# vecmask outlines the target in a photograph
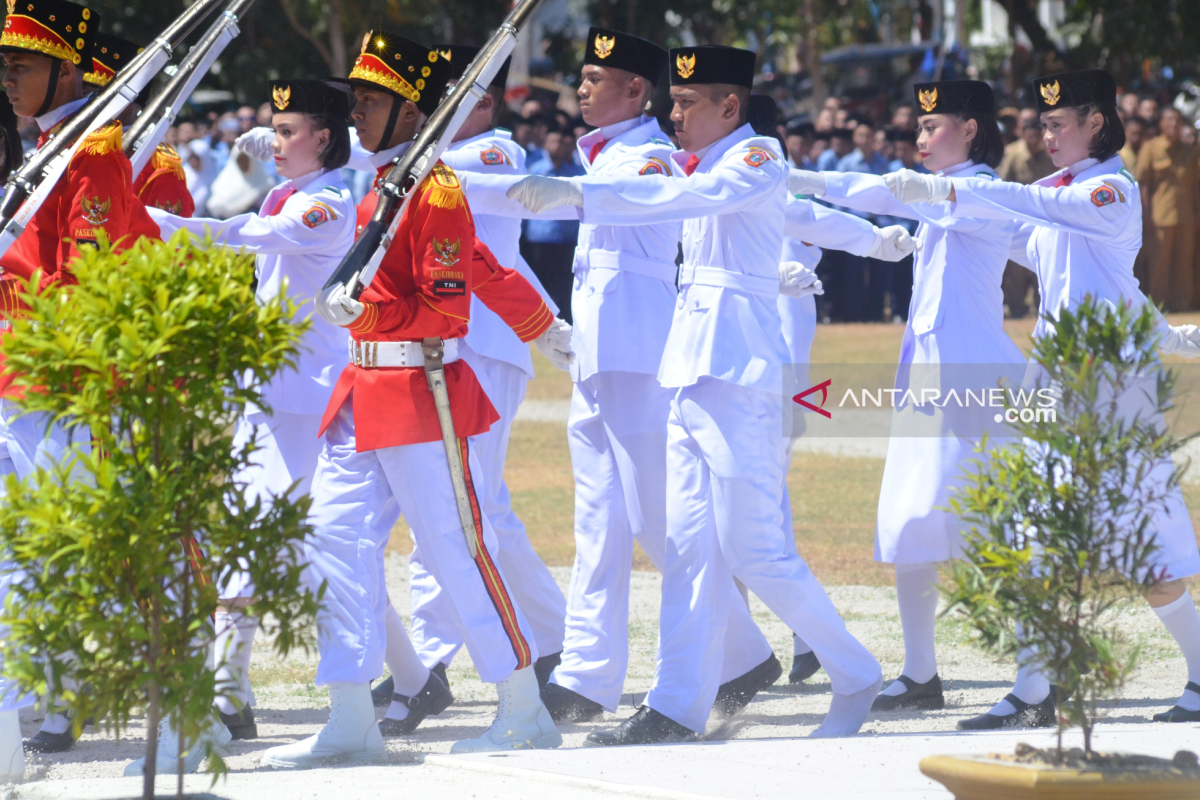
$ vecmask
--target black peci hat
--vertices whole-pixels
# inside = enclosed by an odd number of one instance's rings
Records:
[[[135,58],[144,48],[131,41],[105,33],[96,33],[93,38],[92,55],[92,70],[84,74],[84,82],[99,87],[105,87],[121,69]]]
[[[350,104],[348,95],[343,89],[323,81],[303,79],[274,81],[271,85],[271,104],[273,113],[301,113],[329,117],[336,120],[350,120]]]
[[[91,67],[93,38],[100,23],[99,14],[82,5],[62,0],[8,0],[6,17],[3,30],[0,34],[0,52],[32,52],[62,61],[68,61],[89,71]]]
[[[450,74],[446,81],[457,81],[479,52],[481,48],[476,46],[448,44],[438,44],[433,47],[441,58],[449,62],[450,68]],[[489,88],[506,89],[511,60],[511,56],[504,61],[496,75],[490,83]]]
[[[1033,81],[1032,85],[1039,112],[1046,112],[1065,107],[1085,106],[1093,104],[1115,108],[1117,100],[1117,88],[1115,80],[1111,74],[1103,70],[1086,70],[1082,71],[1062,73],[1041,77]]]
[[[956,80],[914,84],[913,89],[914,95],[921,114],[994,115],[996,110],[994,93],[988,83],[972,80]]]
[[[692,47],[674,48],[670,50],[669,61],[671,68],[670,86],[713,84],[730,84],[752,89],[756,58],[754,51],[724,46],[709,45]]]
[[[655,84],[659,83],[667,66],[667,51],[655,43],[623,32],[593,27],[589,29],[585,45],[584,64],[617,69],[633,73]]]
[[[383,31],[371,31],[364,35],[360,53],[348,78],[352,84],[393,94],[413,102],[422,113],[429,115],[436,109],[449,81],[452,68],[448,60],[440,57],[436,51],[399,35]]]

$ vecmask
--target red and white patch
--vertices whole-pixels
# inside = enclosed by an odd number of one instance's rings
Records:
[[[508,163],[511,163],[505,154],[499,148],[491,147],[480,152],[480,156],[482,163],[488,166],[497,166]]]

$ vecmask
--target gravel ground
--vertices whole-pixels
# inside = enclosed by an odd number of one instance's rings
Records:
[[[257,771],[262,752],[271,746],[301,739],[317,731],[327,718],[327,694],[311,685],[316,656],[294,655],[284,662],[273,657],[259,642],[252,666],[260,738],[251,742],[234,742],[226,761],[231,772]],[[992,657],[971,644],[965,630],[953,622],[940,621],[938,635],[939,672],[946,683],[948,708],[939,712],[876,714],[867,721],[863,733],[951,731],[959,718],[984,712],[1008,691],[1014,670],[1012,664]],[[709,738],[803,737],[820,723],[829,703],[829,683],[822,671],[803,686],[791,687],[785,681],[791,658],[791,636],[785,626],[754,598],[753,613],[783,663],[786,677],[762,694],[739,716],[719,726],[710,721]],[[1147,605],[1133,605],[1123,611],[1121,624],[1136,637],[1143,649],[1142,662],[1119,701],[1110,710],[1110,722],[1149,723],[1149,716],[1171,705],[1187,678],[1183,659]],[[386,763],[412,763],[423,753],[446,753],[455,740],[474,736],[490,723],[495,707],[495,689],[480,682],[465,652],[457,657],[449,672],[456,703],[439,717],[428,719],[412,737],[388,740]],[[660,578],[657,573],[637,572],[632,583],[630,667],[621,711],[595,724],[562,726],[566,747],[579,747],[589,730],[608,727],[629,714],[651,684],[656,641]],[[56,756],[29,756],[26,781],[119,776],[126,764],[144,753],[144,728],[129,729],[120,741],[101,730],[89,728],[72,751]],[[882,661],[886,678],[895,677],[903,663],[903,645],[893,590],[846,585],[829,591],[850,629]],[[406,617],[408,604],[407,566],[404,557],[390,556],[388,566],[390,594]],[[26,736],[36,732],[38,719],[31,713],[22,720]],[[566,590],[570,569],[554,568],[555,577]]]

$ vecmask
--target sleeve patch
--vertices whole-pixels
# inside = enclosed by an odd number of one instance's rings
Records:
[[[1092,191],[1090,197],[1093,204],[1098,207],[1102,207],[1116,202],[1119,196],[1122,203],[1125,199],[1115,188],[1108,184],[1103,184]]]
[[[489,166],[498,166],[504,164],[512,165],[511,161],[505,153],[498,148],[494,147],[490,147],[480,152],[480,157],[483,164]]]
[[[745,162],[752,167],[758,168],[772,160],[772,156],[767,150],[757,147],[750,147],[748,152],[744,159]]]
[[[323,224],[331,220],[338,220],[337,215],[330,206],[320,202],[317,202],[303,214],[302,219],[303,224],[310,229],[314,229]]]
[[[461,245],[461,239],[457,239],[452,244],[447,237],[440,241],[435,237],[432,241],[432,245],[434,252],[436,262],[443,267],[452,267],[458,264],[460,259]]]
[[[178,200],[173,201],[165,200],[159,200],[154,205],[154,207],[173,215],[178,216],[182,214],[182,202]]]
[[[461,296],[466,294],[466,281],[463,279],[435,279],[433,282],[433,294],[436,296]]]
[[[648,161],[639,171],[638,175],[672,175],[671,171],[666,162],[658,158],[651,157]]]
[[[106,224],[109,218],[112,203],[110,198],[101,199],[98,195],[90,198],[85,195],[81,199],[81,205],[82,215],[88,223],[98,226]]]

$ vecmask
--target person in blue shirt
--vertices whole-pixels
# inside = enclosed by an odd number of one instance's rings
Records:
[[[853,151],[854,147],[852,139],[854,134],[849,129],[835,128],[829,132],[829,147],[821,153],[816,162],[816,171],[836,171],[839,161]]]
[[[894,264],[877,259],[846,254],[842,257],[843,285],[843,316],[846,321],[878,322],[883,320],[885,295],[890,292]],[[888,161],[875,150],[875,126],[861,119],[854,127],[852,134],[853,150],[836,162],[836,171],[865,173],[882,176],[889,172]],[[851,213],[868,220],[878,226],[890,225],[871,213],[847,209]]]
[[[560,309],[559,316],[571,323],[571,296],[573,280],[572,268],[580,223],[576,220],[548,220],[533,219],[524,221],[521,243],[522,254],[548,293]],[[528,174],[555,177],[574,177],[587,174],[575,158],[576,140],[573,129],[560,127],[555,123],[546,133],[542,149],[546,156],[531,164],[527,161]]]

